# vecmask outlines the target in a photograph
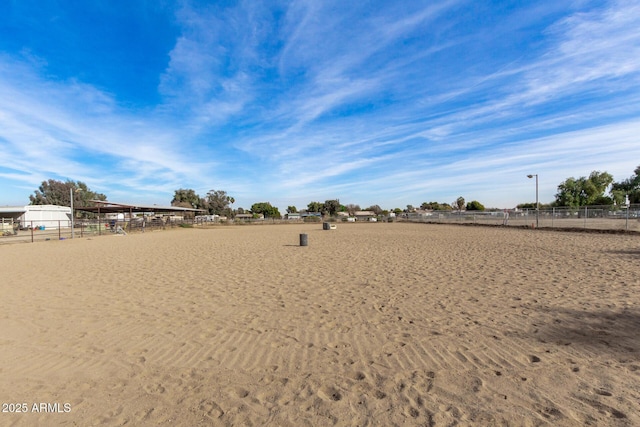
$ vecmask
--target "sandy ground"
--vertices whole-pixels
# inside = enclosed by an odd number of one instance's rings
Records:
[[[447,426],[640,426],[640,236],[602,235],[505,228],[393,223],[389,224],[338,224],[337,230],[322,230],[321,224],[222,227],[204,230],[189,229],[0,246],[0,425],[89,425],[380,426],[406,425]],[[309,246],[299,247],[299,233],[308,233]]]

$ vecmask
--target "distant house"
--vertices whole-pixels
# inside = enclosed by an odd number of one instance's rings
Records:
[[[371,221],[377,219],[377,215],[372,211],[355,211],[354,215],[357,221]]]
[[[297,220],[301,219],[301,214],[297,212],[293,212],[295,213],[286,213],[285,215],[285,219],[290,220]]]

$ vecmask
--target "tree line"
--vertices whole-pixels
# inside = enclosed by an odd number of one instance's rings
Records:
[[[584,176],[577,178],[571,176],[558,185],[555,199],[552,203],[540,205],[546,207],[568,207],[575,208],[583,206],[591,206],[595,205],[606,206],[623,206],[627,201],[631,204],[636,204],[640,203],[640,166],[638,166],[630,177],[618,182],[614,182],[613,176],[607,172],[592,171],[589,176]],[[535,208],[535,202],[517,205],[521,208]]]
[[[75,206],[82,207],[91,205],[91,200],[97,200],[104,201],[108,199],[105,194],[95,192],[89,189],[85,182],[68,180],[66,182],[50,179],[42,182],[33,195],[29,195],[30,205],[47,205],[70,206],[72,198]]]
[[[544,207],[576,207],[593,205],[620,206],[627,201],[632,204],[640,204],[640,165],[630,177],[618,182],[614,182],[612,175],[607,172],[593,171],[589,176],[569,177],[558,185],[553,203],[540,204]],[[192,189],[181,189],[175,190],[171,205],[203,210],[205,214],[233,217],[237,214],[263,215],[268,218],[282,218],[279,209],[268,202],[254,203],[248,211],[242,208],[233,209],[235,199],[222,190],[210,190],[203,198]],[[69,206],[72,198],[76,207],[91,206],[91,200],[107,201],[107,195],[92,191],[84,182],[71,180],[61,181],[50,179],[40,185],[29,198],[31,205],[43,205],[47,204]],[[398,214],[412,212],[418,209],[412,205],[407,205],[405,209],[397,208],[390,211],[382,209],[379,205],[372,205],[362,209],[358,204],[341,204],[338,198],[321,202],[313,201],[300,211],[294,206],[287,206],[287,213],[308,212],[316,212],[326,216],[333,216],[340,212],[345,212],[351,215],[358,211],[370,211],[378,215],[385,215],[391,212]],[[423,210],[455,210],[482,211],[486,209],[483,204],[475,200],[467,203],[461,195],[451,203],[431,202],[424,202],[418,207]],[[521,203],[517,208],[536,208],[535,203]]]

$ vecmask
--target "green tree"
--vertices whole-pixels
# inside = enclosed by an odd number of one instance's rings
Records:
[[[426,210],[451,210],[451,206],[450,205],[445,203],[441,203],[433,201],[434,202],[426,202],[422,203],[421,208],[421,209]]]
[[[577,180],[572,176],[561,183],[557,188],[558,191],[555,196],[555,206],[572,206],[577,207],[583,205],[586,198],[586,194],[583,190],[583,183],[586,178],[582,177]]]
[[[282,218],[277,207],[273,207],[269,202],[260,202],[252,205],[251,210],[252,214],[263,214],[265,218]]]
[[[462,211],[462,210],[465,206],[465,199],[461,196],[457,198],[451,205],[453,208],[459,210],[457,211]]]
[[[322,210],[322,212],[331,216],[336,215],[334,214],[340,210],[340,205],[339,200],[326,200],[323,205]]]
[[[581,177],[577,179],[573,177],[568,178],[558,186],[558,191],[556,195],[554,205],[559,206],[577,207],[597,204],[610,204],[613,200],[606,197],[605,192],[608,186],[612,184],[613,178],[609,173],[605,172],[594,171],[587,177]]]
[[[172,198],[171,205],[173,206],[177,206],[196,209],[201,209],[204,205],[204,200],[192,189],[184,189],[180,188],[182,189],[175,190],[173,200]]]
[[[215,190],[211,189],[207,194],[206,199],[206,207],[210,214],[215,215],[224,215],[230,217],[232,216],[232,210],[229,204],[233,204],[236,200],[234,198],[229,196],[226,191],[220,190]]]
[[[288,206],[287,209],[287,213],[297,213],[298,211],[296,207],[294,206]]]
[[[618,206],[624,204],[627,195],[629,199],[629,202],[635,204],[640,203],[640,165],[634,171],[634,173],[631,177],[619,182],[612,183],[611,194]]]
[[[479,202],[475,200],[468,203],[467,202],[466,209],[468,211],[484,211],[485,209],[484,205],[483,205]]]
[[[91,200],[96,200],[107,201],[107,196],[101,193],[96,193],[89,189],[84,182],[68,180],[65,182],[50,179],[41,183],[38,189],[34,191],[34,194],[29,196],[31,205],[46,205],[48,204],[62,206],[70,206],[72,196],[74,203],[74,207],[82,207],[91,205]]]
[[[307,206],[307,212],[322,212],[323,208],[324,205],[322,203],[318,202],[310,202]]]

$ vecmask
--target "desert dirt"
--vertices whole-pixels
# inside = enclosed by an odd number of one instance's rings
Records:
[[[186,229],[0,246],[0,425],[45,426],[131,425],[412,426],[639,426],[640,418],[640,236],[574,233],[510,228],[398,223],[339,224],[335,230],[322,230],[322,224],[223,226],[206,229]],[[309,245],[299,246],[300,233],[307,233]]]

